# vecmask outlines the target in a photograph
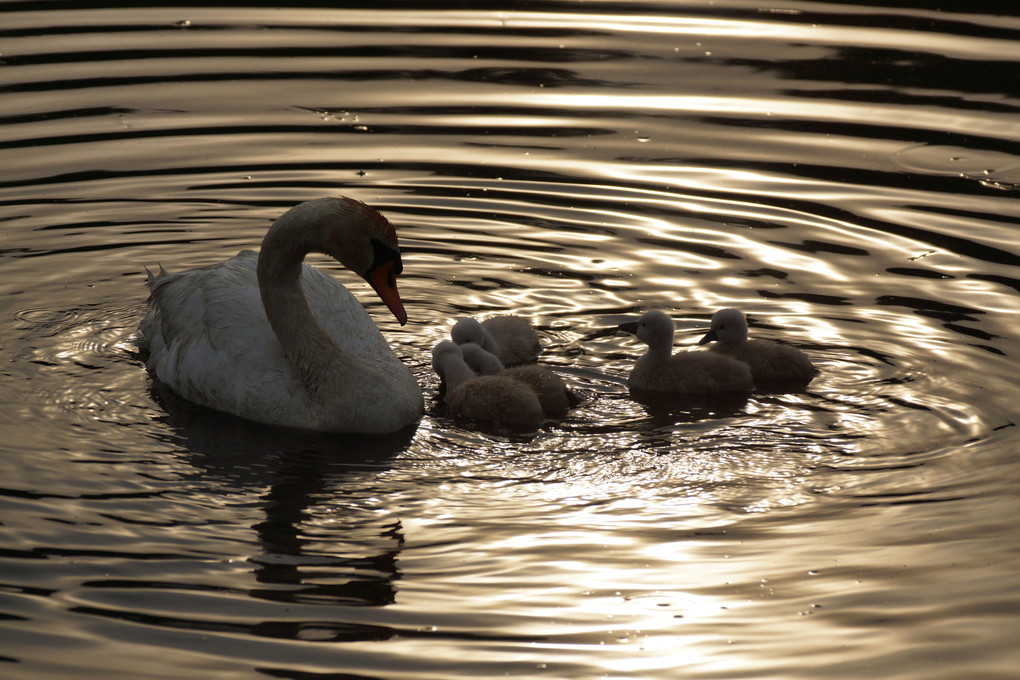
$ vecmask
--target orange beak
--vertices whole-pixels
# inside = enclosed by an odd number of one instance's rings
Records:
[[[401,325],[407,324],[407,315],[397,288],[394,270],[395,262],[387,261],[370,272],[367,279],[372,287]]]

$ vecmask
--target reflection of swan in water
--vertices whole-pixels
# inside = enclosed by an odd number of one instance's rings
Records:
[[[394,281],[402,269],[395,231],[383,216],[363,203],[345,198],[327,198],[301,203],[276,220],[265,236],[260,255],[248,250],[223,263],[173,274],[149,275],[150,305],[140,329],[150,352],[147,365],[157,378],[188,400],[259,422],[329,432],[393,432],[415,421],[424,410],[422,393],[409,369],[399,360],[358,300],[335,279],[301,262],[309,251],[328,254],[369,282],[402,325],[407,318]]]
[[[711,352],[689,351],[671,355],[675,323],[662,311],[648,311],[638,321],[618,325],[620,329],[634,334],[649,347],[647,352],[637,360],[628,378],[628,384],[632,389],[687,394],[709,394],[752,391],[754,385],[749,369],[745,364],[725,356]]]
[[[513,366],[529,362],[536,358],[541,349],[538,335],[530,321],[522,317],[514,315],[502,315],[489,318],[479,323],[475,318],[465,317],[458,320],[451,331],[451,339],[458,344],[474,342],[498,358],[504,366]]]
[[[231,509],[232,518],[244,517],[247,525],[233,522],[208,540],[236,539],[232,545],[247,556],[234,566],[250,572],[240,580],[248,583],[247,590],[234,596],[258,607],[257,601],[278,602],[283,614],[250,620],[247,630],[254,636],[288,640],[356,641],[385,639],[399,634],[399,629],[356,616],[324,619],[313,611],[323,605],[344,608],[383,607],[395,602],[404,534],[399,513],[373,511],[364,489],[388,488],[385,473],[393,457],[411,445],[416,433],[411,427],[386,435],[335,434],[283,429],[259,424],[193,404],[157,382],[151,386],[151,395],[163,411],[160,419],[166,432],[161,441],[177,450],[175,457],[182,469],[190,468],[198,491],[195,504],[213,503],[215,518],[225,496],[250,499],[239,516]],[[247,625],[225,614],[208,624],[229,630]],[[181,620],[170,618],[168,626]]]
[[[747,364],[756,383],[762,385],[784,383],[805,385],[817,375],[818,371],[805,353],[794,347],[762,339],[748,339],[748,327],[744,314],[736,309],[722,309],[713,314],[709,332],[699,341],[702,345],[714,341],[711,351],[737,359]]]
[[[545,420],[541,405],[535,393],[526,385],[518,381],[499,375],[476,375],[465,361],[458,345],[450,341],[442,341],[436,345],[433,351],[433,368],[446,385],[446,402],[454,413],[476,420],[492,422],[496,425],[538,426]]]
[[[565,416],[570,406],[570,395],[563,381],[556,373],[544,366],[536,364],[528,364],[504,369],[497,358],[475,343],[466,343],[459,346],[466,364],[479,375],[498,375],[514,379],[525,384],[536,394],[547,418],[561,418]]]

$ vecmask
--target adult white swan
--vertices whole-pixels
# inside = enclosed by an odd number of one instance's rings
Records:
[[[139,329],[150,352],[146,367],[161,381],[188,400],[258,422],[328,432],[386,433],[396,431],[415,421],[424,412],[423,393],[409,369],[399,360],[358,300],[335,279],[302,262],[306,254],[316,251],[331,256],[367,281],[402,325],[407,317],[395,283],[402,266],[395,230],[379,212],[356,200],[342,197],[313,200],[297,205],[275,221],[263,239],[261,252],[243,251],[226,262],[173,274],[149,275],[150,305]]]

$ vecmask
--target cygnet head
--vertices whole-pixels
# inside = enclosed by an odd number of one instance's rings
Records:
[[[650,347],[672,347],[675,326],[673,320],[663,312],[656,310],[645,312],[636,322],[620,324],[618,329],[635,334],[639,339]]]
[[[451,337],[454,343],[461,344],[472,342],[480,345],[484,345],[484,340],[485,332],[481,325],[476,319],[469,317],[464,317],[457,320],[451,331]]]
[[[449,341],[441,341],[433,347],[432,356],[432,365],[437,374],[442,375],[442,370],[454,356],[462,358],[460,347],[456,343]]]
[[[709,332],[699,341],[699,345],[703,345],[713,341],[718,341],[722,343],[741,342],[746,341],[748,336],[748,328],[745,316],[740,310],[729,308],[717,311],[712,318]]]
[[[434,371],[441,379],[449,384],[456,385],[475,376],[464,360],[460,348],[456,343],[449,341],[442,341],[434,347],[432,354],[432,363]]]
[[[451,332],[451,337],[454,342],[460,345],[471,342],[479,345],[487,351],[497,356],[500,354],[500,346],[490,333],[484,326],[475,319],[470,317],[463,317],[456,322]]]

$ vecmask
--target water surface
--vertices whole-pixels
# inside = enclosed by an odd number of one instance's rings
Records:
[[[1019,17],[947,9],[798,2],[767,8],[737,2],[534,4],[515,12],[481,3],[454,7],[84,7],[77,3],[9,3],[0,9],[0,88],[5,135],[0,142],[0,432],[0,675],[12,678],[401,678],[907,678],[1014,677],[1018,661],[1017,443],[1017,217],[1020,212]],[[326,436],[263,427],[187,404],[145,374],[135,329],[145,309],[145,266],[177,270],[216,262],[258,244],[268,224],[297,201],[340,193],[370,202],[397,226],[405,261],[401,287],[411,322],[400,328],[367,286],[323,257],[313,261],[352,288],[422,384],[428,411],[414,427],[389,437]],[[715,309],[744,308],[757,336],[785,339],[809,353],[822,373],[805,391],[699,403],[635,401],[623,382],[642,346],[613,328],[647,309],[665,309],[677,322],[677,348],[695,347]],[[451,418],[440,402],[429,353],[459,315],[527,314],[542,331],[544,363],[559,371],[580,401],[568,417],[528,434],[494,431]]]

